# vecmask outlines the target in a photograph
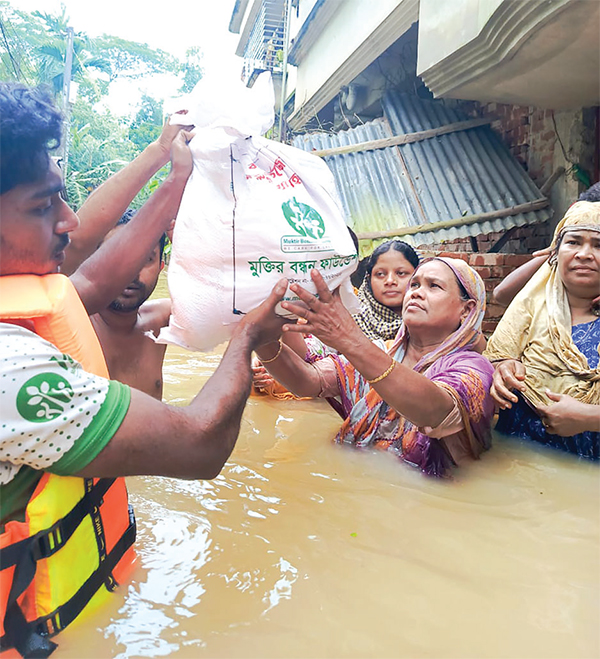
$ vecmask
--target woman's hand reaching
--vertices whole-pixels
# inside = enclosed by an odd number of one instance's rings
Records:
[[[368,340],[358,326],[341,301],[339,290],[330,291],[322,276],[317,270],[313,269],[310,274],[315,285],[317,293],[313,295],[297,284],[293,284],[289,287],[300,299],[303,304],[283,302],[282,306],[287,310],[305,320],[307,324],[286,324],[283,328],[283,332],[300,332],[314,335],[324,343],[339,352],[344,354],[349,346],[355,346],[357,341]]]

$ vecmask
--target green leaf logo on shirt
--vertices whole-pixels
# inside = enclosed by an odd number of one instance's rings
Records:
[[[322,218],[318,212],[309,205],[299,202],[294,197],[282,205],[282,211],[289,225],[299,234],[316,240],[322,238],[325,232],[325,226]]]
[[[40,374],[31,378],[22,386],[17,395],[16,403],[18,411],[23,418],[31,422],[46,422],[54,419],[62,414],[66,406],[73,398],[74,392],[69,382],[61,376],[55,373],[50,372]]]
[[[62,354],[61,358],[54,356],[50,357],[50,361],[55,363],[59,366],[65,370],[69,371],[71,373],[75,373],[81,369],[81,365],[66,354]]]

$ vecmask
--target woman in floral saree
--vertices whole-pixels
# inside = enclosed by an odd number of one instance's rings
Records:
[[[318,272],[311,273],[319,296],[314,296],[295,284],[292,288],[306,306],[284,302],[285,308],[308,321],[304,326],[284,325],[284,332],[308,331],[339,353],[309,365],[282,342],[262,347],[258,355],[273,375],[298,396],[342,396],[345,419],[336,437],[336,442],[358,446],[377,445],[395,452],[401,459],[420,468],[426,475],[447,476],[453,466],[475,457],[490,446],[490,428],[494,405],[489,393],[493,370],[488,360],[472,349],[477,342],[485,307],[484,285],[478,274],[463,261],[446,258],[431,258],[422,262],[412,275],[403,305],[403,326],[388,348],[367,338],[342,305],[337,292],[331,293]]]

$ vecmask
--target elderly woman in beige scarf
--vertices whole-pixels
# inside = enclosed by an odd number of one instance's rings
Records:
[[[600,436],[600,378],[599,363],[600,319],[592,301],[600,294],[600,203],[576,202],[569,210],[556,228],[552,245],[552,255],[511,303],[490,340],[485,355],[496,365],[491,392],[500,409],[497,431],[535,440],[593,459],[598,459]]]

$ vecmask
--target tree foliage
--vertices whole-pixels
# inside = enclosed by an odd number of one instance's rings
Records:
[[[0,11],[3,39],[7,57],[1,62],[0,75],[2,79],[20,79],[32,84],[39,81],[52,83],[57,92],[61,91],[66,53],[66,38],[69,19],[63,5],[61,14],[55,15],[36,11],[29,13],[15,8],[6,0],[0,0]],[[105,35],[92,39],[80,31],[74,34],[72,74],[72,79],[80,83],[93,71],[105,74],[109,83],[119,79],[136,79],[157,73],[179,73],[183,66],[176,58],[161,50],[152,48],[144,44],[109,35]]]
[[[202,52],[199,47],[193,47],[186,50],[186,58],[184,63],[180,64],[180,71],[183,75],[183,82],[179,92],[183,93],[190,93],[195,86],[203,76],[202,58],[203,58]]]
[[[147,45],[108,35],[104,35],[94,40],[94,48],[96,53],[100,53],[108,61],[110,82],[119,78],[138,79],[156,73],[177,73],[180,65],[178,60],[162,50],[153,49]]]
[[[68,19],[64,5],[61,14],[57,16],[37,11],[29,13],[13,8],[5,0],[0,6],[5,55],[0,63],[0,75],[3,80],[19,80],[31,84],[40,82],[50,84],[57,95],[62,91],[67,47],[67,35]],[[96,47],[93,41],[81,33],[74,33],[73,45],[72,79],[81,84],[93,71],[106,73],[110,72],[109,62]]]
[[[158,138],[161,132],[163,124],[163,112],[162,103],[144,93],[137,113],[129,126],[129,138],[139,151],[141,151]]]
[[[128,124],[123,118],[116,117],[108,110],[100,111],[94,108],[93,104],[82,98],[73,105],[71,116],[70,145],[68,162],[67,191],[70,201],[75,208],[79,208],[89,193],[107,178],[124,166],[140,152],[128,138]]]
[[[134,158],[160,135],[163,123],[162,101],[143,95],[132,119],[114,115],[98,103],[106,98],[114,81],[121,79],[133,80],[160,73],[169,73],[180,77],[182,92],[189,92],[202,76],[202,54],[199,48],[189,49],[183,62],[165,52],[140,43],[109,35],[91,39],[83,32],[75,32],[73,40],[72,80],[78,83],[78,96],[71,109],[68,168],[66,180],[69,199],[75,208],[79,207],[91,190]],[[61,95],[64,77],[69,20],[64,5],[57,15],[38,11],[28,12],[19,9],[7,0],[0,0],[0,79],[20,81],[29,84],[47,83],[54,89],[59,106],[63,105]],[[167,171],[164,167],[145,187],[132,205],[138,208],[165,176]]]

